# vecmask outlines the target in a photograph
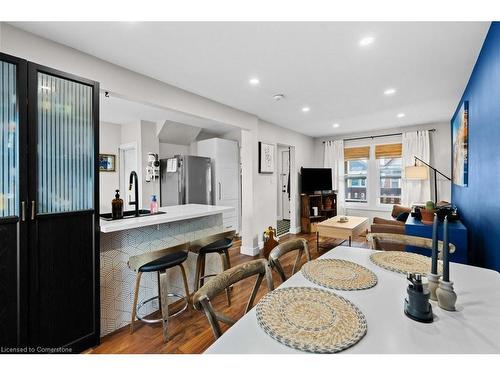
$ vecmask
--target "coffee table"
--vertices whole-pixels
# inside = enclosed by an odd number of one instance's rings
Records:
[[[347,216],[348,221],[343,223],[339,222],[340,216],[336,216],[327,220],[317,223],[317,250],[319,251],[319,236],[342,239],[344,240],[339,245],[348,240],[350,247],[353,237],[362,233],[367,233],[369,221],[367,217]]]

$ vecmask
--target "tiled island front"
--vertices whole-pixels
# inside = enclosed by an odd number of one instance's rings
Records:
[[[100,279],[101,303],[101,336],[104,336],[130,323],[136,274],[128,268],[127,264],[129,257],[170,247],[185,242],[191,241],[223,231],[222,212],[228,212],[234,208],[216,206],[190,205],[159,208],[167,214],[108,222],[101,220]],[[142,278],[139,294],[139,301],[155,296],[158,292],[156,273],[145,273]],[[169,291],[185,295],[179,266],[169,270]],[[197,254],[189,253],[185,266],[191,293],[193,288]],[[220,257],[216,254],[210,254],[207,258],[207,274],[217,273],[221,271]],[[156,300],[143,308],[140,312],[148,314],[159,308]]]

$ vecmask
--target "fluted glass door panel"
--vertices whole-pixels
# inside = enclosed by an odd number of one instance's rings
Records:
[[[18,216],[19,204],[19,111],[17,99],[17,69],[16,65],[6,62],[0,60],[0,218],[5,217]]]
[[[94,193],[94,157],[93,110],[92,105],[93,87],[45,73],[38,72],[37,78],[38,82],[38,114],[37,119],[38,185],[37,210],[38,214],[68,212],[93,209]]]

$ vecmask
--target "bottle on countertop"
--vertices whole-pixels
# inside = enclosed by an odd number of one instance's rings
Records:
[[[120,198],[119,190],[117,188],[116,192],[115,197],[112,201],[112,218],[115,219],[122,219],[123,217],[123,199]]]
[[[158,213],[158,204],[157,200],[156,195],[152,195],[151,201],[150,204],[150,210],[151,214],[155,214]]]

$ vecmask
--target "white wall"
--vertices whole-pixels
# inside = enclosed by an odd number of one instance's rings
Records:
[[[146,182],[146,173],[145,173],[148,162],[148,152],[159,154],[159,139],[157,136],[156,127],[156,123],[147,121],[141,120],[141,136],[140,140],[141,142],[140,163],[142,175],[140,178],[142,189],[141,195],[142,197],[142,209],[149,209],[152,195],[156,195],[159,202],[159,179],[153,180],[149,182]]]
[[[317,164],[323,166],[324,140],[354,138],[374,135],[398,133],[400,132],[421,130],[436,129],[436,131],[430,133],[430,164],[435,167],[446,175],[451,177],[451,136],[449,123],[445,122],[437,123],[424,124],[406,127],[385,129],[368,132],[344,134],[339,136],[325,137],[315,139],[315,160]],[[365,216],[370,218],[377,217],[390,217],[390,207],[383,209],[373,206],[364,208],[359,205],[351,205],[351,209],[348,206],[346,214],[350,215]],[[451,183],[441,176],[438,176],[438,196],[439,200],[451,201]],[[392,143],[401,139],[400,136],[385,138],[387,137],[364,140],[350,141],[347,145],[351,146],[360,145],[372,145],[382,143]],[[431,179],[432,195],[434,194],[433,183]],[[368,187],[373,189],[373,186]]]
[[[142,181],[142,171],[139,167],[141,162],[141,124],[140,119],[131,123],[123,124],[121,127],[121,135],[120,144],[126,144],[135,143],[136,147],[137,163],[136,171],[139,181]],[[128,186],[122,186],[122,198],[127,202],[133,201],[133,193],[128,191]],[[142,185],[140,182],[139,187],[139,196],[142,197]],[[128,181],[128,176],[123,176],[127,179],[124,181]]]
[[[100,190],[100,213],[111,212],[111,202],[114,197],[116,189],[120,189],[119,182],[119,153],[118,149],[120,144],[121,136],[121,125],[103,122],[100,122],[99,135],[99,153],[104,154],[111,154],[116,155],[116,164],[115,172],[99,172]]]
[[[295,228],[290,228],[291,232],[300,231],[300,204],[299,175],[300,167],[310,167],[319,166],[314,159],[314,150],[315,144],[314,139],[296,132],[259,120],[257,135],[257,141],[261,141],[277,145],[293,146],[295,153],[295,168],[291,170],[291,180],[295,193],[291,198],[294,202],[296,208],[295,212],[291,213],[294,217]],[[277,216],[277,207],[278,171],[272,174],[258,174],[258,152],[254,152],[254,179],[253,183],[254,191],[254,210],[255,230],[258,234],[258,241],[262,242],[262,233],[269,225],[276,226]],[[254,146],[256,150],[258,146],[256,142]]]
[[[190,154],[190,147],[185,145],[180,145],[168,143],[160,143],[159,146],[159,155],[160,159],[168,158],[172,157],[176,155],[183,155]]]
[[[277,213],[277,219],[282,219],[282,186],[281,173],[283,173],[282,168],[282,152],[284,151],[288,151],[288,147],[282,146],[283,145],[278,145],[277,150],[276,160],[276,164],[277,176],[276,174],[277,182],[276,187],[277,187],[276,191],[277,197],[277,205],[276,209]]]

